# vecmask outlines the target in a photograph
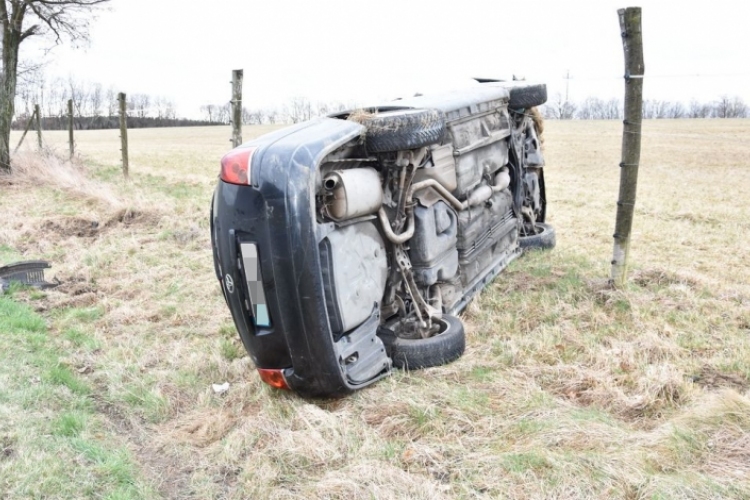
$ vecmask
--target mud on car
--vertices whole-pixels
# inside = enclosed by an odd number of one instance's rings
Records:
[[[527,247],[551,248],[555,243],[555,231],[545,223],[546,209],[541,141],[542,121],[535,107],[547,101],[544,84],[490,81],[459,91],[394,101],[385,105],[316,119],[259,137],[231,151],[222,159],[220,177],[211,206],[211,231],[215,272],[242,341],[264,381],[277,388],[289,388],[304,396],[336,396],[362,388],[388,375],[393,368],[417,369],[443,364],[459,358],[465,349],[464,328],[457,314],[499,273]]]

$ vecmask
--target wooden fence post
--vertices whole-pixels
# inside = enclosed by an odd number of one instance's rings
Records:
[[[129,177],[128,145],[127,132],[127,120],[126,97],[125,93],[120,92],[118,95],[119,107],[120,129],[122,160],[123,173],[125,178]]]
[[[68,110],[68,123],[69,141],[70,159],[72,160],[74,156],[75,149],[74,142],[74,125],[73,104],[73,100],[69,99],[67,104]]]
[[[40,151],[43,149],[42,130],[42,120],[40,107],[37,103],[35,106],[36,123],[36,127],[38,142],[38,147]]]
[[[36,109],[35,111],[32,115],[27,121],[25,129],[19,142],[15,149],[14,148],[13,154],[16,154],[20,148],[28,132],[31,125],[35,118],[36,113]]]
[[[643,51],[640,6],[618,10],[625,61],[625,90],[622,153],[620,167],[620,184],[617,211],[611,274],[611,282],[616,286],[623,286],[627,279],[627,266],[636,196],[641,144],[643,78],[645,70]]]
[[[242,142],[242,98],[243,76],[243,69],[232,71],[232,98],[231,102],[232,108],[232,138],[231,140],[233,147],[238,147]]]

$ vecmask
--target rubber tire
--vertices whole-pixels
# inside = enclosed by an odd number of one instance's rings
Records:
[[[521,248],[536,249],[551,249],[555,247],[556,243],[556,233],[554,228],[550,224],[536,222],[536,226],[544,230],[540,233],[535,235],[525,236],[519,236],[519,245]]]
[[[444,314],[442,319],[447,325],[444,331],[426,339],[405,339],[397,337],[388,329],[384,334],[383,329],[379,329],[379,336],[385,345],[394,367],[407,370],[413,370],[444,365],[457,359],[462,355],[465,349],[465,333],[463,323],[456,317]]]
[[[433,109],[408,109],[402,110],[385,112],[369,117],[362,122],[367,128],[365,136],[365,148],[370,153],[380,153],[414,149],[441,142],[445,132],[445,117],[441,111]]]
[[[508,89],[510,94],[509,105],[510,109],[526,109],[544,104],[547,100],[547,90],[545,84],[531,84],[527,86],[515,86]]]

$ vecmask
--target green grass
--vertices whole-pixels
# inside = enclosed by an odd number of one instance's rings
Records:
[[[4,265],[8,264],[12,262],[21,260],[19,252],[15,249],[7,245],[0,244],[0,265]]]
[[[750,374],[749,247],[746,243],[750,205],[736,187],[750,184],[750,143],[735,140],[750,133],[749,120],[644,121],[642,166],[631,255],[631,280],[619,291],[607,287],[621,146],[621,122],[548,122],[545,157],[549,222],[557,229],[558,246],[551,252],[530,252],[510,265],[462,314],[467,334],[467,351],[460,360],[435,369],[401,372],[340,400],[310,401],[263,386],[240,341],[214,277],[208,230],[208,205],[229,129],[132,130],[131,179],[123,183],[118,163],[118,137],[110,131],[78,133],[77,137],[94,190],[62,189],[53,182],[5,186],[0,203],[9,222],[0,236],[0,255],[10,261],[41,252],[56,266],[51,274],[85,284],[96,298],[59,289],[41,293],[17,289],[17,301],[28,303],[5,320],[24,329],[0,334],[0,449],[10,449],[10,460],[0,459],[0,498],[191,498],[470,499],[479,498],[750,499],[750,461],[747,455]],[[85,238],[39,230],[46,222],[73,219],[115,221],[124,205],[141,215]],[[121,203],[115,206],[95,195],[109,189]],[[231,383],[226,394],[213,394],[211,383]],[[43,321],[28,308],[43,308]],[[50,131],[48,141],[66,138]]]
[[[136,412],[149,422],[158,422],[162,421],[168,416],[169,408],[169,403],[165,398],[154,391],[154,389],[144,384],[141,380],[125,386],[118,397],[131,408],[129,409]]]
[[[228,361],[232,361],[241,357],[245,354],[244,348],[235,341],[226,339],[220,339],[220,351],[222,356]]]
[[[524,473],[528,471],[540,472],[546,469],[550,469],[554,466],[543,456],[536,453],[512,453],[502,457],[503,466],[508,472],[517,473]]]
[[[87,351],[94,351],[101,348],[100,342],[94,337],[88,333],[81,330],[82,326],[77,327],[71,327],[64,330],[62,335],[67,340],[76,348],[83,349]]]
[[[45,320],[25,305],[15,302],[12,296],[1,296],[0,301],[0,350],[3,354],[3,361],[0,365],[0,399],[2,406],[0,413],[0,439],[4,444],[4,458],[0,460],[0,498],[109,498],[136,499],[152,497],[154,491],[143,482],[128,451],[117,443],[117,439],[105,431],[101,418],[95,410],[90,384],[61,362],[61,349],[49,334]],[[85,336],[79,332],[67,337],[86,343]],[[23,295],[24,291],[16,291],[14,295]]]
[[[56,311],[55,314],[60,322],[60,324],[71,324],[75,325],[82,324],[89,324],[101,318],[104,313],[104,309],[99,306],[88,307],[78,308],[74,307],[61,309]]]
[[[85,428],[89,415],[79,412],[64,412],[52,423],[52,431],[54,435],[65,437],[78,437]]]

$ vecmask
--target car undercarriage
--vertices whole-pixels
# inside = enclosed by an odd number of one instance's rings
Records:
[[[542,120],[535,107],[546,100],[546,87],[536,84],[491,82],[460,92],[398,100],[388,105],[341,113],[324,119],[338,133],[307,145],[313,124],[299,132],[297,148],[307,148],[310,159],[292,167],[307,171],[302,180],[270,174],[288,161],[265,150],[257,169],[258,150],[254,149],[248,162],[247,184],[262,192],[261,184],[274,187],[273,197],[283,201],[290,240],[300,231],[315,247],[295,249],[307,253],[303,262],[317,298],[285,296],[276,284],[285,272],[300,272],[290,256],[291,269],[284,269],[282,249],[262,244],[263,235],[239,234],[216,216],[230,200],[217,188],[221,201],[213,203],[212,230],[217,274],[242,338],[260,369],[277,369],[290,387],[305,395],[334,395],[363,387],[388,374],[393,367],[412,369],[441,365],[460,357],[465,347],[464,327],[457,316],[491,280],[527,247],[554,247],[554,231],[547,223],[542,147]],[[310,383],[316,367],[307,359],[295,359],[296,348],[285,324],[290,309],[306,309],[305,300],[315,302],[321,331],[297,339],[323,344],[328,360],[319,365],[334,382]],[[244,245],[253,245],[253,262],[266,260],[265,272],[258,263],[226,271],[233,264],[222,242],[228,230],[244,259]],[[287,353],[272,361],[258,355],[259,342],[245,341],[252,336],[278,334]],[[236,308],[227,289],[227,276],[231,282],[245,283],[244,304]],[[273,210],[266,195],[253,204],[257,221],[268,224],[260,212]],[[305,202],[309,203],[309,213],[288,208]],[[280,146],[259,140],[258,151]],[[258,268],[248,280],[248,267],[254,265]]]

